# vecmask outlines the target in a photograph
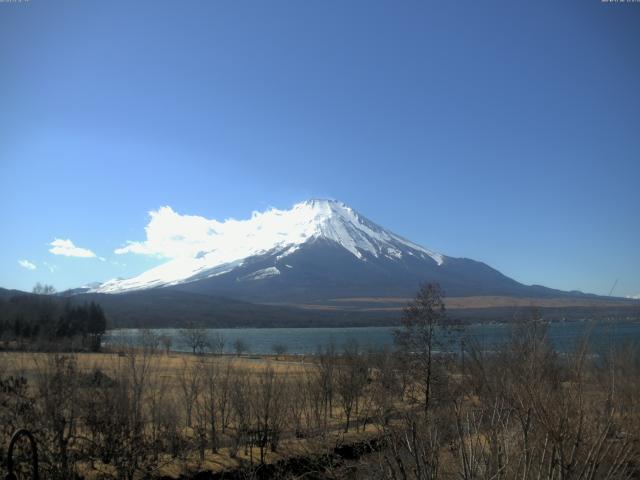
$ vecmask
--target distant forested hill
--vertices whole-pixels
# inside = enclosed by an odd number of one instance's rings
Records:
[[[107,325],[106,316],[100,305],[93,301],[78,302],[71,298],[49,294],[32,294],[23,292],[0,289],[0,338],[5,342],[22,346],[43,346],[52,342],[71,341],[82,349],[96,350],[100,348],[101,335],[105,332]]]

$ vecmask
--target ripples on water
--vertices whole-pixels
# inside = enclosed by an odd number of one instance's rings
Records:
[[[273,352],[273,346],[277,344],[286,345],[288,354],[309,354],[333,344],[340,350],[349,342],[356,341],[364,349],[393,348],[393,327],[350,327],[346,328],[262,328],[208,329],[210,334],[221,333],[225,340],[225,352],[233,353],[233,343],[239,338],[248,345],[250,354],[269,354]],[[553,323],[549,325],[549,336],[558,351],[571,351],[587,334],[594,350],[601,351],[610,347],[640,341],[640,321],[592,322],[569,322]],[[458,346],[463,339],[467,343],[473,341],[489,349],[507,341],[513,330],[512,326],[504,324],[474,324],[466,327],[447,336],[447,341]],[[110,330],[104,337],[104,345],[126,344],[135,346],[140,344],[142,330],[132,329]],[[178,329],[153,329],[154,334],[170,336],[172,340],[171,349],[175,351],[190,351]]]

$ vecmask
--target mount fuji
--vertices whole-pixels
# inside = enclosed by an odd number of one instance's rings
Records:
[[[295,205],[289,210],[270,209],[262,213],[255,212],[248,220],[219,222],[200,218],[201,223],[193,227],[197,232],[191,250],[133,278],[112,280],[93,287],[89,292],[114,294],[158,288],[170,288],[193,293],[223,295],[248,301],[285,303],[320,302],[343,298],[411,296],[421,282],[439,282],[448,296],[502,295],[511,296],[563,296],[564,292],[518,283],[483,263],[468,259],[448,257],[412,242],[378,225],[343,203],[331,200],[310,200]]]
[[[331,200],[309,200],[295,205],[289,210],[270,209],[264,212],[254,212],[249,219],[219,221],[193,216],[180,216],[168,206],[152,213],[145,242],[131,242],[117,251],[150,254],[168,252],[170,258],[164,263],[131,279],[115,279],[66,292],[75,302],[97,301],[104,307],[113,326],[140,327],[176,327],[189,322],[211,326],[330,326],[395,324],[402,308],[423,282],[438,282],[444,290],[448,307],[460,319],[512,319],[534,306],[557,318],[584,318],[598,310],[603,315],[628,315],[629,307],[639,309],[636,301],[556,290],[536,285],[530,286],[520,283],[479,261],[447,256],[414,243],[378,225],[343,203]]]

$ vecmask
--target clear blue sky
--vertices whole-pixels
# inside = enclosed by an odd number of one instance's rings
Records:
[[[606,294],[617,279],[616,295],[640,294],[640,4],[603,3],[599,0],[479,1],[280,1],[32,0],[20,3],[0,3],[0,287],[30,289],[37,280],[62,289],[109,278],[132,276],[161,261],[137,255],[113,253],[128,240],[143,240],[148,211],[168,204],[177,212],[214,218],[243,217],[269,206],[284,208],[309,197],[332,197],[343,201],[383,226],[444,254],[482,260],[521,282]],[[94,252],[96,257],[73,257],[49,253],[55,238]]]

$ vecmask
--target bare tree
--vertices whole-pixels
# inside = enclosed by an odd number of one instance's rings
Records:
[[[260,452],[260,462],[264,464],[267,447],[270,446],[272,451],[276,451],[278,445],[284,418],[284,389],[283,376],[277,375],[270,366],[258,375],[258,378],[253,390],[252,401],[252,408],[255,418],[253,432],[258,447]]]
[[[145,328],[141,330],[140,337],[140,341],[142,348],[152,354],[156,353],[160,345],[160,337],[150,329]]]
[[[444,324],[445,318],[445,307],[441,289],[437,284],[427,283],[420,288],[414,300],[405,307],[402,318],[402,328],[394,331],[396,343],[405,356],[408,366],[415,375],[415,381],[421,386],[423,397],[423,411],[428,412],[431,399],[434,373],[434,351],[438,342],[436,335],[437,327]]]
[[[192,416],[193,408],[201,389],[201,377],[200,379],[201,370],[186,360],[184,360],[183,365],[178,378],[183,404],[185,411],[185,423],[187,427],[192,427]]]
[[[218,451],[219,437],[219,418],[221,417],[220,406],[220,397],[219,386],[225,386],[221,380],[222,374],[218,360],[207,360],[199,362],[200,374],[202,381],[202,391],[201,400],[203,408],[204,423],[206,424],[210,440],[209,444],[212,452],[216,453]]]
[[[171,336],[167,335],[161,335],[159,338],[160,343],[165,352],[166,355],[169,355],[172,345],[172,340]]]
[[[274,343],[276,344],[272,345],[272,350],[275,354],[277,359],[286,353],[288,349],[287,345],[283,343]]]
[[[365,387],[368,381],[368,369],[360,352],[357,342],[353,341],[346,345],[343,357],[343,361],[337,370],[336,380],[337,390],[339,394],[344,413],[346,418],[344,431],[348,433],[352,414],[358,415],[359,403]]]
[[[232,378],[235,374],[232,358],[228,358],[222,365],[216,390],[217,398],[217,406],[219,413],[221,433],[225,433],[230,421],[231,410],[230,401],[230,394]]]
[[[211,336],[209,340],[210,347],[213,354],[218,355],[223,355],[226,342],[224,335],[219,332],[217,332]]]
[[[38,281],[34,287],[33,286],[32,293],[40,295],[53,295],[56,291],[56,290],[53,286],[45,284],[42,284]]]
[[[370,360],[375,370],[374,380],[371,391],[371,395],[376,411],[376,417],[379,423],[384,426],[388,425],[392,418],[396,412],[396,404],[402,397],[402,389],[400,377],[397,375],[394,355],[387,350],[383,350],[374,355],[370,356]]]
[[[242,339],[239,338],[234,341],[233,346],[236,353],[236,355],[240,356],[244,353],[248,352],[249,349],[247,343]]]
[[[52,469],[48,474],[53,478],[71,478],[73,469],[73,458],[69,452],[70,443],[77,432],[80,414],[77,399],[78,383],[77,362],[74,356],[54,355],[45,359],[45,363],[39,367],[39,376],[37,380],[40,411],[49,440],[43,443],[53,447],[49,453]]]
[[[198,327],[190,323],[188,326],[180,331],[181,336],[184,342],[191,350],[193,354],[203,354],[206,350],[210,348],[210,344],[207,332],[204,328]]]
[[[319,351],[317,355],[317,362],[318,370],[317,381],[322,392],[322,401],[324,428],[326,431],[328,424],[328,420],[333,414],[333,404],[335,385],[335,375],[337,360],[336,348],[334,343],[330,343],[325,349]]]
[[[244,443],[245,450],[248,454],[249,442],[249,433],[253,419],[253,414],[251,402],[252,393],[249,377],[245,372],[241,373],[236,371],[231,377],[230,388],[230,404],[233,411],[234,424],[232,444],[230,446],[230,456],[235,457],[240,446]]]

